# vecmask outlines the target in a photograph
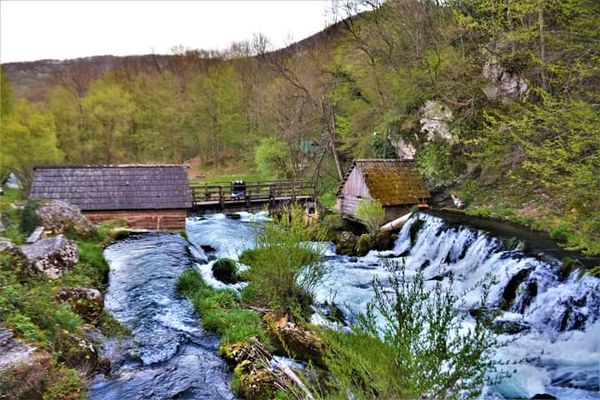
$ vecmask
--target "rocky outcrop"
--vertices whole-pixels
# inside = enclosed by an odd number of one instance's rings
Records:
[[[70,304],[72,309],[86,320],[91,321],[95,320],[101,313],[103,305],[102,293],[97,289],[93,288],[71,287],[66,287],[60,289],[56,294],[56,298],[61,301]]]
[[[524,79],[517,74],[510,73],[508,70],[492,60],[492,61],[486,63],[483,68],[483,77],[487,79],[490,83],[482,89],[488,99],[493,100],[503,97],[510,98],[518,98],[524,95],[528,91],[528,86]]]
[[[79,259],[79,253],[78,248],[75,242],[66,238],[63,234],[57,236],[40,240],[33,244],[21,246],[21,250],[26,260],[26,272],[29,274],[36,274],[45,276],[51,279],[57,279],[66,273],[72,271]]]
[[[12,331],[0,328],[0,398],[13,399],[27,399],[39,397],[35,395],[41,393],[46,382],[49,380],[51,372],[51,355],[47,352],[25,343],[15,338]]]
[[[433,140],[436,138],[440,138],[450,142],[455,140],[450,128],[450,124],[453,119],[453,115],[452,111],[449,107],[438,101],[428,100],[419,110],[422,117],[420,120],[421,130],[422,133],[427,133],[427,140]]]
[[[44,227],[46,231],[56,234],[65,233],[72,230],[81,235],[92,235],[95,231],[95,227],[81,212],[79,208],[66,202],[59,200],[50,200],[42,202],[36,209],[36,214],[39,220],[40,224]]]

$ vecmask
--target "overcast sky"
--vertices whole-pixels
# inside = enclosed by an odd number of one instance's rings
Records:
[[[268,1],[32,1],[0,0],[0,62],[29,61],[43,59],[62,59],[111,54],[118,55],[146,54],[150,53],[167,54],[175,46],[200,49],[225,49],[233,42],[252,38],[253,33],[261,32],[267,36],[277,48],[289,43],[290,38],[297,41],[323,29],[331,18],[329,11],[331,0]]]

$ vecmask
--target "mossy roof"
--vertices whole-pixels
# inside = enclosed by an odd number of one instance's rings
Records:
[[[352,167],[346,177],[347,177],[354,168],[357,168],[363,176],[371,197],[378,201],[384,206],[391,206],[411,204],[417,204],[423,199],[430,198],[430,194],[420,174],[417,170],[414,161],[382,159],[369,159],[367,160],[355,160]],[[346,181],[346,178],[340,187],[340,192]]]

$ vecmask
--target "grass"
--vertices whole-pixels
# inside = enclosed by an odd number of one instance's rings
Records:
[[[266,336],[259,313],[241,308],[236,293],[230,290],[222,289],[215,289],[206,284],[197,270],[189,269],[179,277],[177,284],[178,290],[189,298],[201,317],[206,330],[219,334],[223,345],[247,341],[252,337],[257,338],[265,344]]]
[[[124,335],[129,332],[109,315],[105,313],[97,303],[93,303],[86,313],[78,314],[74,308],[81,306],[81,302],[73,303],[59,301],[56,297],[59,290],[68,287],[96,288],[102,291],[106,287],[109,268],[103,256],[103,248],[110,238],[108,233],[115,223],[110,223],[99,228],[97,234],[85,238],[77,236],[74,232],[68,232],[67,236],[76,241],[79,249],[79,261],[72,271],[57,279],[51,280],[41,276],[29,275],[24,272],[23,260],[18,256],[8,253],[0,253],[0,326],[12,329],[16,337],[49,352],[53,356],[51,364],[41,367],[35,374],[45,374],[44,382],[39,395],[45,399],[72,399],[85,397],[87,378],[103,367],[93,354],[80,344],[88,341],[85,331],[90,328],[99,329],[106,335]],[[7,189],[4,196],[0,196],[0,212],[8,231],[1,233],[20,245],[25,239],[25,235],[18,229],[22,219],[22,211],[14,208],[10,205],[20,200],[21,196],[18,190]],[[10,391],[16,385],[11,383]]]

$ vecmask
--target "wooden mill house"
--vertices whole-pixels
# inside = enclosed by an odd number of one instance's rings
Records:
[[[34,166],[34,177],[29,199],[53,199],[62,200],[79,207],[84,215],[94,223],[98,223],[112,219],[124,219],[132,228],[158,230],[184,230],[187,213],[192,204],[192,200],[188,183],[186,166],[177,165],[117,165],[91,166]]]
[[[355,212],[358,204],[362,199],[374,199],[381,203],[385,211],[385,222],[390,221],[408,213],[413,206],[425,203],[430,198],[430,194],[421,176],[417,170],[414,161],[410,160],[384,159],[367,159],[363,160],[355,160],[338,189],[336,207],[345,218],[357,219]]]

